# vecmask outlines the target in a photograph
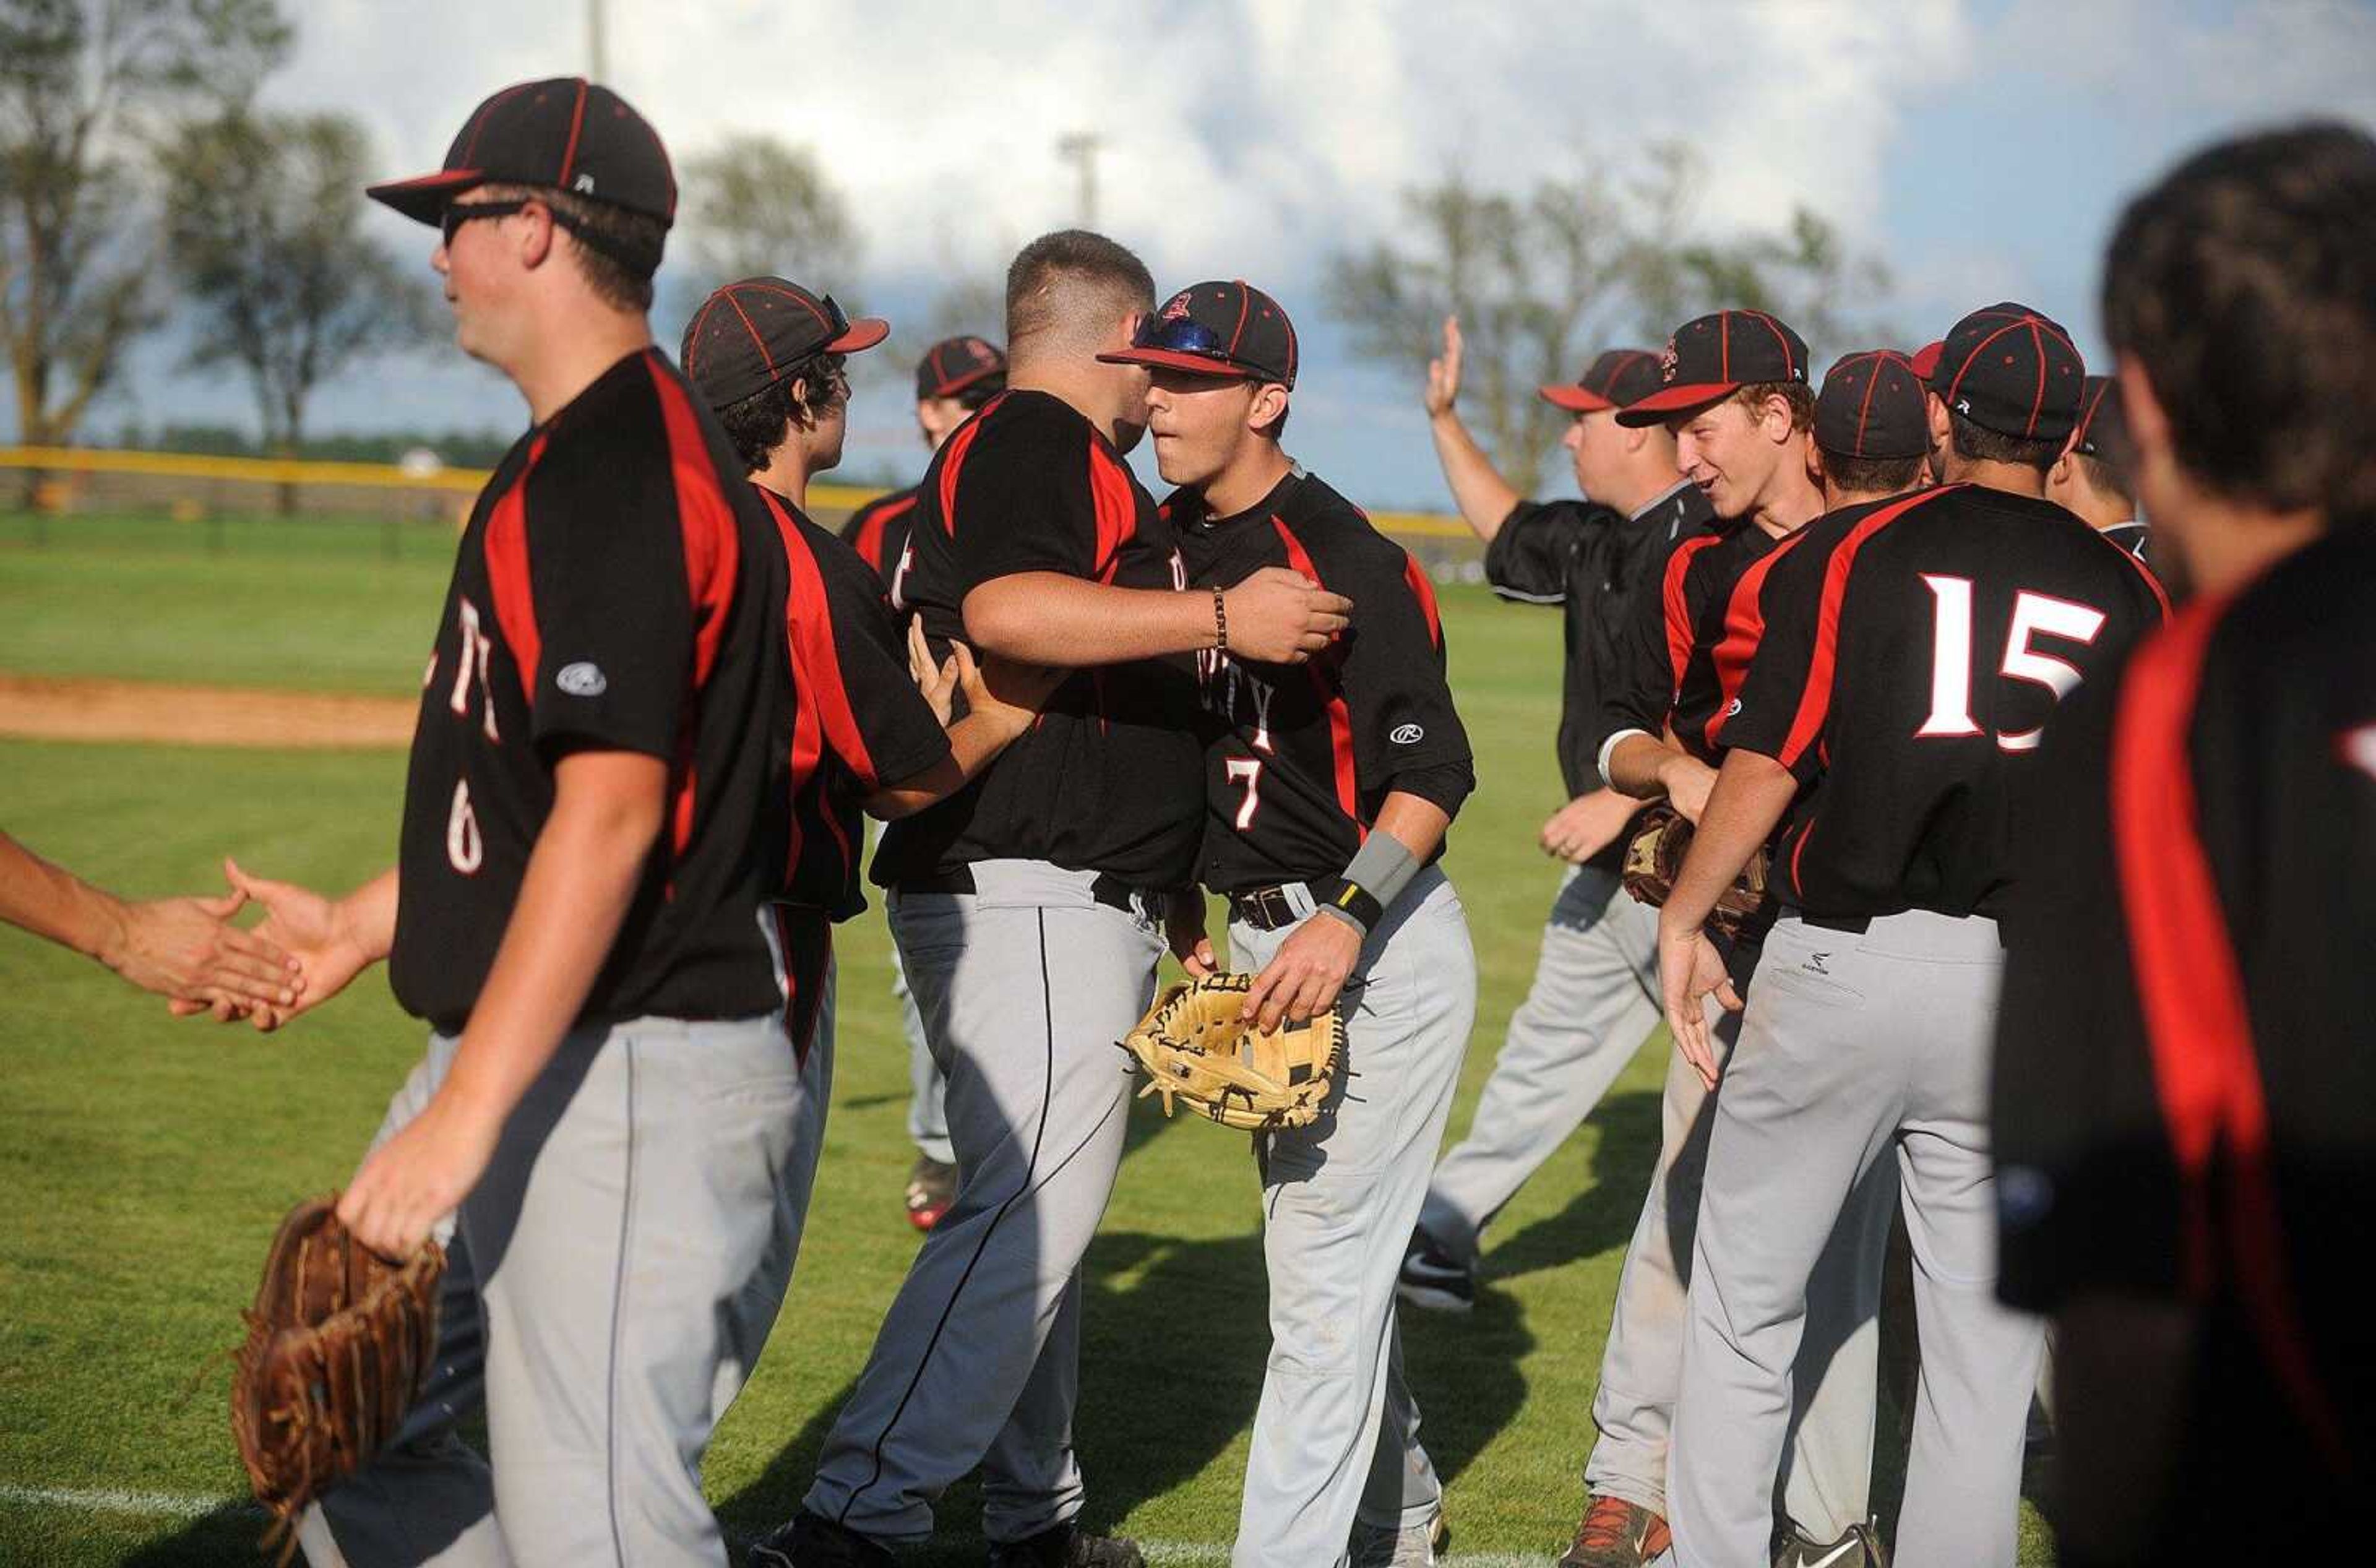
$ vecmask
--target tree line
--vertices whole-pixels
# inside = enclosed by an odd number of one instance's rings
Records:
[[[185,372],[235,374],[252,396],[263,452],[295,456],[309,449],[308,411],[316,391],[370,360],[422,347],[443,329],[419,256],[396,255],[365,232],[363,185],[391,166],[351,114],[268,111],[256,93],[293,49],[294,26],[274,0],[0,0],[0,339],[12,372],[19,440],[30,445],[69,445],[87,426],[92,405],[127,374],[133,347],[171,328]],[[1532,396],[1537,385],[1573,378],[1587,347],[1616,334],[1651,342],[1708,299],[1777,310],[1814,340],[1842,344],[1889,280],[1878,264],[1850,253],[1827,220],[1802,208],[1784,232],[1705,239],[1695,221],[1703,172],[1688,148],[1664,145],[1627,170],[1582,163],[1570,177],[1504,190],[1458,169],[1403,192],[1396,237],[1346,247],[1328,257],[1324,300],[1360,357],[1418,373],[1454,310],[1475,347],[1467,397],[1474,427],[1508,471],[1533,475],[1555,446],[1564,416]],[[665,306],[684,311],[719,282],[760,272],[853,279],[864,248],[849,204],[811,151],[765,133],[740,132],[683,160],[677,261],[663,276]],[[1001,293],[994,273],[956,267],[930,312],[932,331],[992,330]]]

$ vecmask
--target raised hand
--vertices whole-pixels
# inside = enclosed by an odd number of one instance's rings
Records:
[[[1430,362],[1424,396],[1425,408],[1431,417],[1440,417],[1451,413],[1455,404],[1460,384],[1463,355],[1463,340],[1456,315],[1447,315],[1443,324],[1443,353]]]

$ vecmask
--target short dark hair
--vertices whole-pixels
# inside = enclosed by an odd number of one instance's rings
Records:
[[[1154,279],[1144,263],[1128,248],[1103,235],[1073,228],[1045,234],[1021,248],[1008,269],[1006,291],[1006,327],[1009,345],[1055,326],[1062,308],[1052,295],[1053,286],[1064,281],[1103,289],[1140,309],[1151,308],[1155,298]]]
[[[1835,488],[1859,494],[1893,494],[1913,489],[1922,474],[1926,459],[1920,455],[1899,457],[1860,457],[1823,450],[1822,459],[1824,474]]]
[[[1950,410],[1951,446],[1957,457],[1967,461],[1993,461],[2032,468],[2042,473],[2050,469],[2064,447],[2061,438],[2032,439],[1996,431]]]
[[[848,398],[849,387],[843,370],[846,355],[820,350],[791,362],[779,378],[758,391],[716,411],[748,474],[767,468],[771,454],[790,438],[791,424],[813,427],[819,416]],[[804,385],[806,398],[793,397],[794,383]]]
[[[480,188],[493,198],[534,197],[568,221],[563,229],[577,242],[570,247],[581,276],[601,301],[622,311],[648,312],[654,300],[653,274],[663,253],[668,226],[654,217],[560,189],[529,185],[488,185]],[[639,268],[623,256],[650,256],[651,267]]]
[[[2073,460],[2097,493],[2133,505],[2134,495],[2125,465],[2103,455],[2103,447],[2100,443],[2098,454],[2072,453]]]
[[[968,411],[978,410],[994,398],[1005,390],[1005,376],[1003,370],[981,377],[960,388],[953,397]]]
[[[1785,381],[1746,384],[1737,387],[1730,397],[1754,416],[1769,398],[1781,397],[1789,406],[1793,432],[1805,432],[1812,429],[1816,405],[1816,395],[1812,388],[1801,382]]]
[[[2109,245],[2102,309],[2112,348],[2140,363],[2168,419],[2177,461],[2212,490],[2283,510],[2314,507],[2354,512],[2376,508],[2376,455],[2368,437],[2376,405],[2376,138],[2343,123],[2314,122],[2227,140],[2195,154],[2127,206]]]

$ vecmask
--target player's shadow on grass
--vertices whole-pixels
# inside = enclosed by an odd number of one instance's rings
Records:
[[[1660,1093],[1638,1089],[1609,1095],[1589,1118],[1600,1134],[1591,1158],[1591,1180],[1558,1214],[1536,1220],[1504,1239],[1495,1240],[1488,1229],[1481,1280],[1480,1305],[1491,1295],[1491,1283],[1562,1266],[1628,1244],[1638,1219],[1661,1139]]]
[[[227,1503],[190,1522],[173,1535],[144,1545],[121,1560],[122,1568],[217,1568],[220,1565],[259,1563],[272,1562],[271,1555],[260,1551],[257,1544],[269,1521],[260,1508],[245,1503]]]

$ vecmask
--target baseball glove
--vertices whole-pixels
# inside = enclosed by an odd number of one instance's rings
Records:
[[[1230,1127],[1257,1132],[1307,1126],[1315,1121],[1343,1063],[1343,1025],[1334,1007],[1301,1025],[1284,1024],[1274,1033],[1263,1034],[1240,1016],[1253,978],[1245,974],[1219,974],[1176,984],[1162,992],[1146,1016],[1121,1044],[1151,1076],[1140,1096],[1160,1095],[1168,1116],[1178,1099],[1198,1113]]]
[[[232,1429],[256,1499],[274,1518],[262,1544],[279,1542],[284,1564],[293,1550],[296,1515],[324,1492],[362,1467],[397,1431],[419,1394],[434,1358],[445,1251],[431,1241],[400,1264],[390,1264],[356,1241],[337,1217],[335,1194],[298,1205],[281,1223],[268,1253],[254,1308],[244,1315],[248,1336],[237,1353],[232,1406]]]
[[[1672,890],[1693,840],[1693,826],[1669,806],[1655,803],[1641,814],[1624,856],[1622,873],[1622,885],[1636,900],[1655,908],[1662,906]],[[1711,930],[1733,937],[1765,904],[1769,855],[1762,845],[1718,900],[1705,922]]]

